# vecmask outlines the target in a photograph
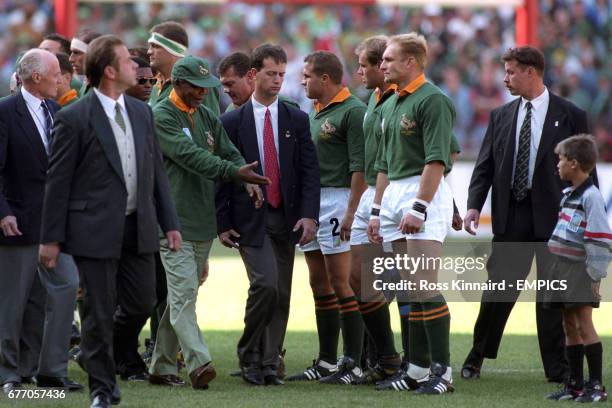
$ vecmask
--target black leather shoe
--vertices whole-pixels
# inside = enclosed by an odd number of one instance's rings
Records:
[[[106,394],[100,393],[96,395],[95,395],[92,401],[90,408],[111,408],[111,403],[108,396]]]
[[[37,384],[37,380],[35,376],[28,376],[26,377],[21,377],[21,383],[24,384]]]
[[[470,379],[479,379],[480,377],[480,369],[481,368],[470,365],[464,365],[461,370],[461,378],[469,380]]]
[[[281,380],[279,379],[277,375],[268,375],[264,377],[265,386],[266,385],[270,385],[275,386],[282,385],[286,384]]]
[[[254,385],[263,385],[265,384],[260,367],[257,365],[246,364],[241,367],[242,375],[243,380],[248,383]]]
[[[7,394],[11,391],[16,389],[20,389],[22,388],[22,384],[18,382],[14,381],[10,381],[3,384],[2,385],[2,391],[6,394]]]
[[[112,392],[111,399],[111,404],[114,405],[119,405],[121,401],[121,395],[119,386],[115,382],[115,385]]]
[[[37,375],[37,383],[38,387],[47,388],[61,388],[65,389],[70,392],[79,391],[83,389],[82,385],[76,382],[65,377],[52,377],[41,375]]]
[[[472,349],[466,358],[464,362],[460,373],[462,379],[479,379],[480,375],[481,367],[483,363],[483,357]]]

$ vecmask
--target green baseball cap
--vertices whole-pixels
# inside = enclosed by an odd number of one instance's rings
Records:
[[[221,84],[220,80],[211,73],[208,61],[205,59],[189,55],[176,62],[172,70],[171,76],[173,80],[179,79],[184,80],[195,86],[203,88],[212,88],[220,86]]]

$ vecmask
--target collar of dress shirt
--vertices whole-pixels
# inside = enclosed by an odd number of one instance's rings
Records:
[[[40,109],[40,105],[42,104],[43,100],[33,95],[23,86],[21,89],[22,94],[26,103],[32,110],[36,112]]]
[[[549,93],[546,87],[544,87],[544,91],[538,96],[530,101],[532,105],[532,111],[538,111],[543,104],[548,101],[549,97]],[[521,108],[524,108],[526,104],[529,101],[522,97],[521,98]]]
[[[100,92],[97,88],[92,88],[100,101],[105,112],[108,117],[113,118],[115,117],[115,107],[116,103],[119,103],[122,109],[122,113],[125,114],[127,113],[125,105],[124,95],[122,93],[117,100],[115,100],[108,96]]]
[[[262,115],[265,115],[265,111],[266,109],[270,109],[271,114],[278,109],[278,98],[276,98],[274,102],[271,104],[267,106],[262,104],[255,99],[254,95],[253,94],[251,98],[254,111],[263,111]]]

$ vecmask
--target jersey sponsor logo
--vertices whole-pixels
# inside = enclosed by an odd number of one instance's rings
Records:
[[[404,136],[410,136],[414,134],[416,130],[417,125],[416,121],[412,120],[407,117],[405,113],[401,115],[400,121],[401,135]]]
[[[213,153],[215,145],[215,141],[211,131],[206,131],[205,133],[206,137],[207,145],[209,152]]]
[[[321,125],[321,131],[319,135],[319,137],[323,140],[329,140],[337,130],[335,126],[329,122],[329,119],[326,119]]]

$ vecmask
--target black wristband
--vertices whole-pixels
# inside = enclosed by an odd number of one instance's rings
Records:
[[[378,208],[372,208],[371,211],[371,215],[375,216],[379,216],[380,214],[380,209]]]
[[[427,207],[423,204],[415,201],[413,204],[412,209],[420,213],[425,214],[426,214]]]

